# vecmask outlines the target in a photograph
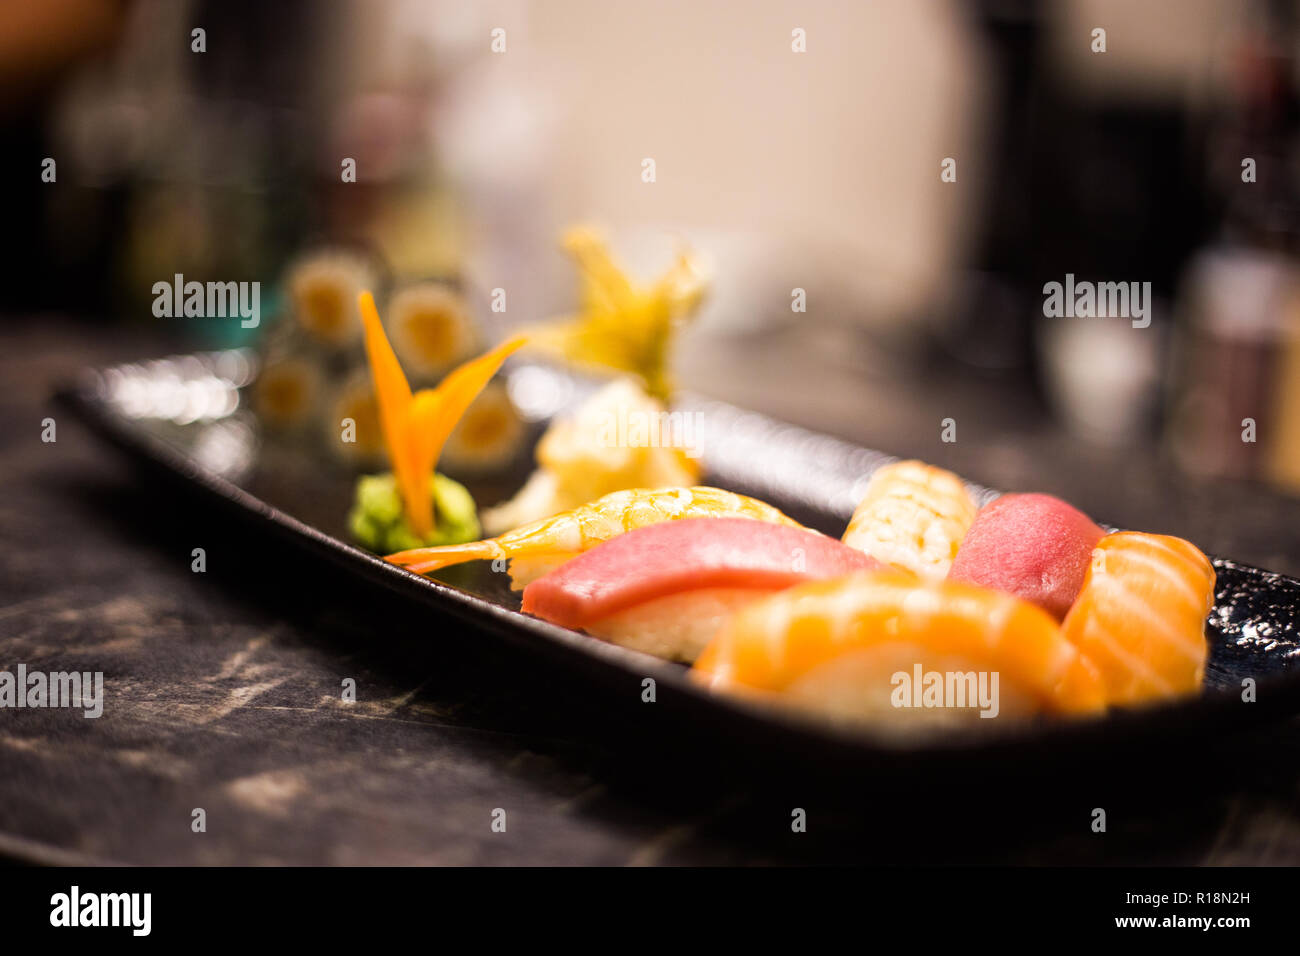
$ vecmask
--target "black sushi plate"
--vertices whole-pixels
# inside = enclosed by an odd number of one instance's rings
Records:
[[[324,436],[285,438],[263,429],[248,400],[259,364],[254,353],[236,350],[170,357],[87,371],[55,396],[111,444],[135,457],[152,477],[178,480],[207,506],[241,519],[250,543],[274,535],[302,550],[304,562],[330,562],[377,588],[375,599],[414,602],[429,616],[431,640],[497,640],[521,669],[541,661],[565,672],[578,689],[590,688],[594,723],[608,706],[642,707],[646,678],[655,681],[655,707],[636,723],[665,746],[716,747],[770,761],[847,770],[923,764],[941,771],[967,760],[1016,762],[1147,753],[1300,712],[1300,580],[1216,557],[1217,594],[1206,628],[1209,651],[1203,690],[1197,695],[1086,720],[977,721],[975,729],[910,740],[824,722],[710,692],[691,681],[685,668],[525,615],[505,576],[483,561],[448,569],[433,579],[395,567],[347,540],[346,522],[356,471],[329,459]],[[697,417],[706,483],[759,497],[813,528],[839,536],[871,472],[893,458],[723,403],[684,395],[677,408]],[[512,363],[503,374],[528,416],[534,438],[549,418],[578,401],[591,384],[548,366]],[[524,442],[515,461],[487,475],[457,474],[483,506],[502,500],[521,486],[531,466],[531,442]],[[996,496],[992,490],[970,486],[980,504]],[[1242,693],[1247,677],[1255,681],[1254,695]]]

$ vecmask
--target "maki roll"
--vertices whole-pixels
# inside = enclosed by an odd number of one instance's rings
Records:
[[[435,282],[424,282],[402,288],[393,295],[388,304],[388,331],[396,354],[410,377],[416,381],[434,380],[471,355],[478,339],[467,305],[461,296],[446,285]]]
[[[364,467],[369,467],[383,463],[385,452],[377,398],[368,371],[360,369],[346,376],[336,389],[327,405],[328,411],[323,422],[322,436],[327,448],[334,457],[348,464]]]
[[[305,255],[292,265],[285,280],[290,311],[296,325],[310,342],[328,350],[345,350],[361,342],[363,327],[357,303],[361,290],[375,286],[376,270],[363,255],[345,250],[328,249]]]
[[[278,431],[301,431],[311,423],[319,412],[325,390],[324,375],[318,364],[304,356],[285,356],[266,359],[253,387],[253,401],[260,419],[268,428]]]
[[[498,468],[512,461],[519,452],[525,432],[524,425],[505,387],[491,382],[466,410],[464,416],[452,432],[443,450],[443,460],[450,469],[460,471],[485,471]]]

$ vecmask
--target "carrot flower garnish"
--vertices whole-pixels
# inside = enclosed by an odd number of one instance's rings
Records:
[[[519,335],[451,371],[436,388],[413,393],[384,331],[372,294],[366,290],[358,296],[365,331],[365,346],[377,396],[384,441],[402,499],[405,516],[412,532],[420,538],[428,537],[435,528],[434,502],[428,488],[443,447],[460,418],[509,356],[525,344],[526,338]]]

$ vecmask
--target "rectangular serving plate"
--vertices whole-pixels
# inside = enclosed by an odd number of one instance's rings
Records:
[[[909,740],[859,727],[839,726],[704,690],[688,679],[685,668],[523,614],[505,576],[482,562],[451,568],[432,579],[402,570],[347,542],[344,525],[355,474],[312,453],[309,444],[266,440],[246,404],[256,373],[258,360],[247,349],[164,358],[89,371],[55,396],[110,443],[168,472],[249,521],[251,533],[275,533],[381,587],[474,626],[469,632],[448,628],[447,636],[484,631],[527,654],[541,654],[601,689],[640,698],[644,678],[654,678],[663,732],[686,741],[714,740],[760,754],[780,753],[822,763],[935,760],[939,766],[963,757],[1060,758],[1086,750],[1118,751],[1230,728],[1300,711],[1300,581],[1219,558],[1216,604],[1206,624],[1210,651],[1201,695],[1082,721],[1018,721]],[[894,458],[716,401],[684,395],[676,409],[697,416],[706,482],[763,499],[809,526],[838,537],[873,471]],[[535,438],[549,418],[578,402],[591,385],[546,365],[513,364],[506,371],[512,394],[532,421]],[[488,477],[459,475],[482,506],[502,499],[518,488],[531,468],[531,441],[515,462]],[[1258,682],[1255,701],[1247,704],[1240,690],[1246,677]],[[998,493],[971,484],[971,491],[982,505]]]

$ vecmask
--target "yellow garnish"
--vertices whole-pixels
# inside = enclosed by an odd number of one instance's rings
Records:
[[[633,373],[640,378],[649,394],[666,401],[673,387],[668,365],[673,332],[696,309],[704,294],[707,284],[695,255],[682,249],[670,269],[648,288],[637,285],[612,259],[606,242],[592,228],[580,227],[566,231],[562,244],[580,268],[579,313],[529,331],[533,343],[575,363]]]
[[[382,431],[410,527],[417,536],[427,537],[434,528],[433,500],[429,492],[429,482],[446,439],[474,399],[509,356],[527,341],[521,335],[456,368],[434,389],[423,389],[413,394],[385,334],[371,292],[360,294],[359,301],[365,329],[365,345],[379,403]]]

